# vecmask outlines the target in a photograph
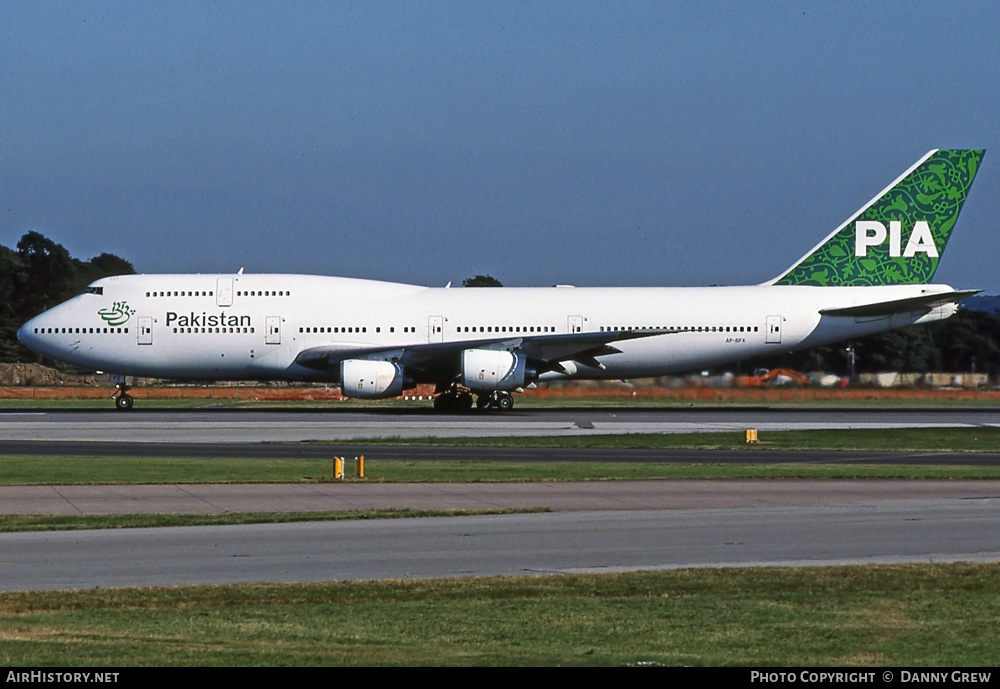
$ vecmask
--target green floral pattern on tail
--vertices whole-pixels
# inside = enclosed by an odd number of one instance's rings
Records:
[[[961,210],[984,154],[984,150],[939,150],[868,207],[852,218],[822,245],[774,283],[780,285],[843,286],[874,286],[898,284],[921,284],[930,282]],[[856,255],[856,225],[865,221],[876,221],[887,229],[893,221],[900,223],[901,231],[893,249],[893,241],[887,237],[879,243],[864,247],[863,256]],[[916,224],[927,222],[936,251],[917,251],[908,257],[901,248],[910,246],[910,236]]]

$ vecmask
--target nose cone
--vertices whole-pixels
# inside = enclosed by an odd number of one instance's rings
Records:
[[[31,349],[34,349],[33,343],[35,339],[34,332],[34,318],[23,325],[17,332],[17,340],[23,345]]]
[[[46,348],[46,344],[40,336],[42,329],[40,322],[42,319],[41,315],[30,320],[21,327],[17,332],[17,340],[24,346],[40,354],[47,355]]]

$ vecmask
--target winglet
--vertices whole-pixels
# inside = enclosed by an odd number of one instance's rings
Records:
[[[778,285],[851,286],[871,286],[901,284],[924,284],[931,281],[984,155],[984,150],[939,150],[932,150],[789,269],[767,284]]]

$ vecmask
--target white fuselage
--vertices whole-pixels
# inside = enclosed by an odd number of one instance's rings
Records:
[[[613,343],[617,353],[602,354],[590,361],[566,361],[560,371],[549,371],[540,378],[633,378],[687,371],[852,338],[947,317],[955,312],[955,304],[879,317],[822,316],[819,311],[954,291],[943,285],[911,285],[876,287],[818,287],[762,286],[684,288],[432,288],[365,280],[303,275],[267,274],[215,275],[124,275],[101,279],[83,293],[27,322],[17,336],[35,351],[73,365],[114,374],[196,380],[337,380],[337,371],[306,368],[294,362],[301,351],[316,347],[415,346],[429,343],[625,330],[658,330],[664,334]]]

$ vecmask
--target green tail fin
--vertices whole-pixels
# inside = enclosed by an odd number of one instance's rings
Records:
[[[873,286],[899,284],[925,284],[932,279],[984,155],[984,150],[933,150],[784,273],[769,283],[777,285],[850,286]]]

